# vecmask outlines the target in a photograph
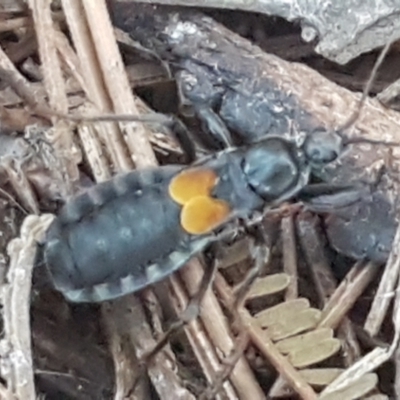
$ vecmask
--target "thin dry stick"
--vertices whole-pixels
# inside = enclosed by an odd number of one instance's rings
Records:
[[[0,189],[0,195],[2,195],[7,198],[9,202],[21,211],[24,215],[28,215],[28,211],[10,194],[5,190],[1,188]]]
[[[171,324],[168,329],[159,339],[157,345],[142,358],[142,361],[147,365],[152,359],[168,342],[172,335],[173,335],[183,328],[186,324],[197,318],[200,313],[200,305],[206,293],[210,288],[212,284],[217,266],[218,262],[214,261],[205,271],[200,282],[196,293],[192,297],[180,314],[179,319]],[[170,281],[175,281],[172,277]],[[179,289],[178,284],[176,289]]]
[[[288,274],[291,278],[290,284],[286,290],[285,295],[285,300],[289,300],[294,299],[298,297],[298,285],[297,262],[297,256],[295,238],[295,231],[294,226],[293,217],[294,216],[290,215],[283,218],[281,224],[282,247],[283,249],[283,268],[284,272]]]
[[[127,297],[118,299],[102,307],[102,311],[105,318],[107,333],[111,340],[110,344],[114,359],[116,371],[116,389],[115,400],[122,400],[129,396],[133,398],[150,398],[147,379],[143,375],[143,370],[136,365],[136,356],[141,357],[150,348],[156,345],[150,328],[146,321],[144,310],[137,296],[132,295]],[[171,399],[194,400],[193,396],[183,384],[177,373],[173,357],[166,352],[159,352],[155,357],[154,362],[148,366],[150,377],[158,394],[161,399]],[[142,385],[137,388],[137,374],[140,374],[139,380]],[[134,316],[132,320],[127,319],[126,313]],[[133,345],[131,336],[135,336],[135,348]]]
[[[45,94],[44,91],[37,91],[37,85],[30,83],[17,69],[0,46],[0,76],[4,81],[8,83],[19,97],[24,100],[29,107],[40,115],[45,114],[48,119],[51,114],[52,110],[42,101]],[[4,105],[10,105],[8,103]],[[7,97],[9,97],[7,93]]]
[[[62,0],[63,7],[74,44],[80,62],[81,72],[86,83],[84,88],[89,99],[98,109],[98,113],[112,111],[112,104],[103,80],[102,71],[95,51],[95,47],[90,33],[83,6],[81,0]],[[133,164],[126,150],[124,140],[118,125],[114,120],[115,123],[101,124],[96,127],[103,142],[117,171],[124,171],[132,169]],[[98,26],[101,31],[102,27]]]
[[[199,400],[214,399],[217,394],[221,389],[223,385],[227,380],[232,373],[237,364],[244,353],[249,344],[249,337],[248,333],[246,329],[242,329],[239,336],[235,341],[236,345],[232,351],[231,355],[227,357],[224,361],[225,367],[223,371],[218,375],[216,380],[214,380],[213,386],[207,389],[199,398]]]
[[[185,332],[189,342],[204,374],[208,382],[213,383],[220,367],[220,358],[217,353],[217,349],[215,345],[207,334],[203,323],[198,319],[191,322],[185,326]],[[177,314],[183,311],[189,302],[189,298],[182,285],[179,284],[177,277],[171,276],[170,280],[173,291],[173,305]],[[236,393],[231,383],[227,380],[222,387],[218,397],[222,399],[225,398],[234,400],[238,399]],[[199,260],[193,260],[189,262],[189,268],[194,266],[201,267]],[[204,306],[204,301],[202,304],[202,309]]]
[[[3,170],[9,182],[12,186],[20,200],[25,207],[30,212],[35,214],[39,214],[39,206],[37,198],[19,162],[11,159],[3,162]]]
[[[83,4],[86,12],[87,19],[103,74],[103,78],[105,83],[116,113],[126,113],[135,115],[139,114],[134,101],[127,76],[115,38],[112,26],[105,1],[101,0],[95,2],[91,0],[83,0]],[[125,126],[127,143],[133,157],[135,165],[140,168],[156,165],[156,160],[143,125],[139,123],[134,123]]]
[[[225,317],[217,299],[212,291],[208,291],[204,297],[201,307],[201,312],[200,316],[203,323],[214,346],[222,353],[223,357],[229,355],[234,348],[235,342],[231,337],[231,333]],[[235,388],[241,399],[252,398],[253,400],[266,398],[259,386],[244,356],[242,356],[239,360],[230,376],[230,381]],[[180,273],[190,294],[193,295],[197,290],[202,274],[202,269],[198,262],[192,263],[190,268],[183,269]],[[213,383],[215,377],[219,371],[218,366],[210,382]]]
[[[61,60],[63,69],[76,80],[81,88],[87,93],[88,91],[85,80],[82,73],[78,56],[72,48],[68,39],[64,33],[59,29],[56,25],[54,28],[54,42]],[[65,86],[65,91],[67,95],[67,86]]]
[[[320,240],[319,239],[315,227],[317,223],[316,218],[307,213],[305,214],[299,215],[296,222],[298,227],[301,246],[304,250],[307,261],[310,267],[313,279],[321,305],[325,305],[330,296],[335,292],[337,284],[323,251]]]
[[[81,144],[86,156],[96,182],[101,182],[111,178],[112,174],[110,165],[104,150],[104,147],[99,139],[99,131],[104,131],[104,134],[107,135],[107,130],[105,126],[95,126],[92,124],[82,124],[78,126],[78,133],[81,140]],[[86,102],[79,108],[79,112],[91,114],[94,112],[95,107],[90,102]],[[128,157],[122,157],[126,159]],[[111,158],[113,161],[114,157]],[[114,164],[115,166],[119,164]]]
[[[63,78],[59,60],[53,38],[53,33],[54,29],[50,7],[52,1],[48,0],[29,0],[28,3],[33,15],[39,48],[39,53],[41,60],[44,84],[49,98],[49,103],[51,108],[58,112],[67,113],[68,109],[68,102],[65,90],[65,83]]]
[[[390,348],[376,348],[364,356],[345,371],[320,393],[321,396],[330,393],[334,392],[352,384],[355,381],[366,374],[376,369],[386,362],[391,359],[398,344],[398,339],[397,331],[398,333],[397,326],[395,338]]]
[[[135,381],[135,370],[140,373],[136,360],[135,352],[130,340],[124,340],[124,335],[129,338],[129,334],[123,334],[122,326],[131,326],[141,320],[138,316],[137,321],[133,320],[140,310],[141,306],[133,307],[134,313],[129,312],[136,299],[130,296],[119,302],[114,302],[112,307],[102,306],[105,324],[109,339],[110,349],[114,359],[116,382],[116,388],[115,399],[121,399],[126,398],[132,389]],[[103,81],[101,70],[97,57],[94,51],[94,46],[85,17],[85,13],[80,0],[63,0],[63,6],[80,63],[82,75],[86,81],[83,88],[88,96],[100,110],[111,110],[112,106]],[[103,124],[98,127],[101,136],[111,156],[112,163],[117,171],[130,170],[132,163],[126,151],[121,133],[116,123],[109,124]],[[98,180],[102,180],[111,175],[107,163],[97,164],[102,158],[96,160],[96,156],[101,150],[100,144],[91,128],[79,127],[79,133],[92,166]],[[140,385],[140,394],[146,397],[150,396],[148,385]],[[174,379],[166,380],[172,389]],[[164,373],[158,370],[155,368],[156,374]],[[161,393],[163,388],[158,388]]]
[[[65,89],[65,83],[62,74],[60,63],[53,38],[53,32],[54,30],[50,6],[51,0],[29,0],[28,3],[31,10],[35,25],[43,76],[43,81],[48,97],[50,108],[61,113],[68,113],[68,101]],[[47,132],[47,139],[54,145],[59,157],[65,184],[69,193],[73,193],[73,184],[79,180],[79,172],[77,166],[80,160],[80,153],[73,142],[73,134],[66,121],[59,121],[55,123],[52,131]]]
[[[397,252],[399,248],[400,232],[400,227],[396,233],[396,235],[392,247],[392,251],[387,264],[387,268],[396,270],[396,274],[392,275],[390,280],[386,279],[385,285],[388,283],[397,285],[397,289],[395,292],[395,298],[393,316],[395,334],[390,348],[376,348],[366,355],[345,371],[333,382],[328,387],[323,390],[322,394],[331,393],[350,384],[355,380],[367,373],[373,371],[391,358],[398,347],[400,338],[400,294],[398,278],[398,268],[399,258]],[[382,302],[385,306],[382,313],[385,314],[387,310],[386,307],[386,302]],[[376,316],[381,321],[382,317]],[[381,287],[377,290],[380,291]],[[383,277],[381,283],[382,285]]]
[[[378,334],[391,302],[394,295],[394,290],[397,284],[400,270],[400,225],[399,225],[394,239],[392,249],[384,271],[369,312],[364,325],[364,328],[372,337]]]
[[[266,7],[271,4],[271,0],[245,1],[247,0],[226,0],[222,1],[218,0],[202,0],[201,5],[203,7],[215,8],[222,9],[226,9],[239,10],[264,13],[266,12]],[[161,4],[171,6],[200,7],[198,0],[156,0],[158,1],[150,0],[123,0],[126,2],[155,4]]]
[[[335,324],[335,328],[341,322],[338,333],[340,338],[343,342],[343,349],[351,349],[351,351],[342,351],[344,364],[351,365],[354,361],[351,356],[360,354],[360,348],[356,340],[354,340],[355,336],[352,326],[346,316],[348,309],[344,303],[333,301],[343,289],[337,289],[337,283],[328,264],[327,260],[315,227],[316,221],[314,217],[310,220],[306,217],[297,219],[300,232],[300,237],[303,249],[312,272],[315,284],[318,289],[318,294],[320,298],[321,304],[324,308],[324,315],[330,318],[329,324]],[[358,299],[359,292],[353,292],[351,300],[352,305]],[[368,273],[366,279],[361,279],[358,286],[362,286],[364,282],[371,277]],[[334,312],[330,313],[330,308],[333,304],[335,308]],[[354,275],[354,269],[349,274],[350,277]]]
[[[96,182],[101,182],[111,178],[111,173],[109,164],[104,153],[104,149],[99,139],[96,128],[93,124],[79,124],[77,129],[85,154],[93,172]],[[58,51],[66,65],[81,87],[90,98],[90,91],[82,74],[78,57],[71,47],[65,35],[60,30],[55,30],[55,39]],[[106,123],[97,127],[103,133],[103,137],[108,137],[107,144],[111,147],[108,147],[112,156],[115,148],[118,148],[117,144],[122,142],[122,137],[120,142],[111,140],[115,137],[111,128],[109,133],[106,129]],[[98,112],[95,106],[86,101],[80,108],[79,106],[79,111],[89,115]],[[114,166],[120,167],[119,158],[111,156],[111,160]],[[130,166],[130,159],[124,150],[122,159]],[[118,131],[118,127],[115,124],[109,128],[115,127]],[[88,71],[86,66],[85,73],[87,74]],[[74,20],[74,25],[78,22]]]
[[[379,269],[378,265],[373,263],[369,263],[366,265],[360,264],[349,272],[348,277],[344,279],[336,291],[326,305],[323,311],[318,327],[329,327],[335,329],[340,323],[348,312],[353,306],[359,297],[375,277]]]
[[[298,296],[298,283],[297,262],[297,258],[295,234],[295,230],[293,216],[290,214],[282,219],[281,224],[281,229],[283,260],[283,271],[291,277],[291,280],[289,285],[285,292],[285,301],[296,299]],[[280,375],[275,381],[268,394],[273,397],[273,393],[285,393],[287,389],[287,383]]]

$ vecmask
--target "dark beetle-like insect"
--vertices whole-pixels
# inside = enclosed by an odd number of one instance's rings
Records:
[[[190,167],[170,166],[134,171],[97,185],[68,202],[48,229],[43,249],[46,264],[55,287],[71,302],[97,302],[111,299],[137,291],[166,277],[182,266],[194,255],[203,250],[218,237],[217,233],[225,227],[227,222],[239,218],[246,220],[256,213],[293,197],[308,185],[312,169],[330,162],[337,158],[342,149],[342,140],[336,133],[321,131],[307,136],[300,145],[291,140],[280,137],[271,136],[251,145],[222,151],[197,162]]]

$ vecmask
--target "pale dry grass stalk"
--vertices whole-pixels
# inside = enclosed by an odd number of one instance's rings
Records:
[[[54,39],[54,32],[55,28],[50,8],[51,0],[29,0],[28,4],[33,17],[38,45],[38,49],[41,62],[44,86],[48,97],[48,103],[51,109],[59,113],[68,114],[68,100],[65,88],[65,83]],[[81,155],[73,140],[73,132],[70,125],[65,121],[53,119],[53,128],[46,133],[47,139],[54,147],[60,159],[60,165],[63,170],[64,180],[69,194],[72,194],[75,186],[79,178],[79,172],[77,166],[81,159]]]

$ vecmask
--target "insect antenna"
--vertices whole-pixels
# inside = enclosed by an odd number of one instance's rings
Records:
[[[354,111],[352,116],[349,119],[339,130],[346,130],[353,126],[359,117],[370,91],[373,84],[376,78],[378,71],[387,55],[390,49],[393,41],[389,40],[386,44],[381,51],[374,65],[369,78],[363,90],[361,99],[357,107]]]

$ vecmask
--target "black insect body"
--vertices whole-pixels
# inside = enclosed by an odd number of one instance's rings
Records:
[[[97,185],[68,202],[48,229],[43,249],[45,261],[55,287],[69,300],[75,302],[97,302],[111,299],[137,291],[166,277],[181,267],[194,255],[203,250],[218,237],[218,232],[224,229],[226,223],[239,217],[246,220],[256,213],[293,197],[308,185],[311,170],[315,163],[328,162],[339,150],[323,148],[316,152],[313,140],[308,139],[300,146],[289,140],[271,136],[253,145],[219,152],[188,167],[176,166],[167,166],[146,170],[134,171]]]

